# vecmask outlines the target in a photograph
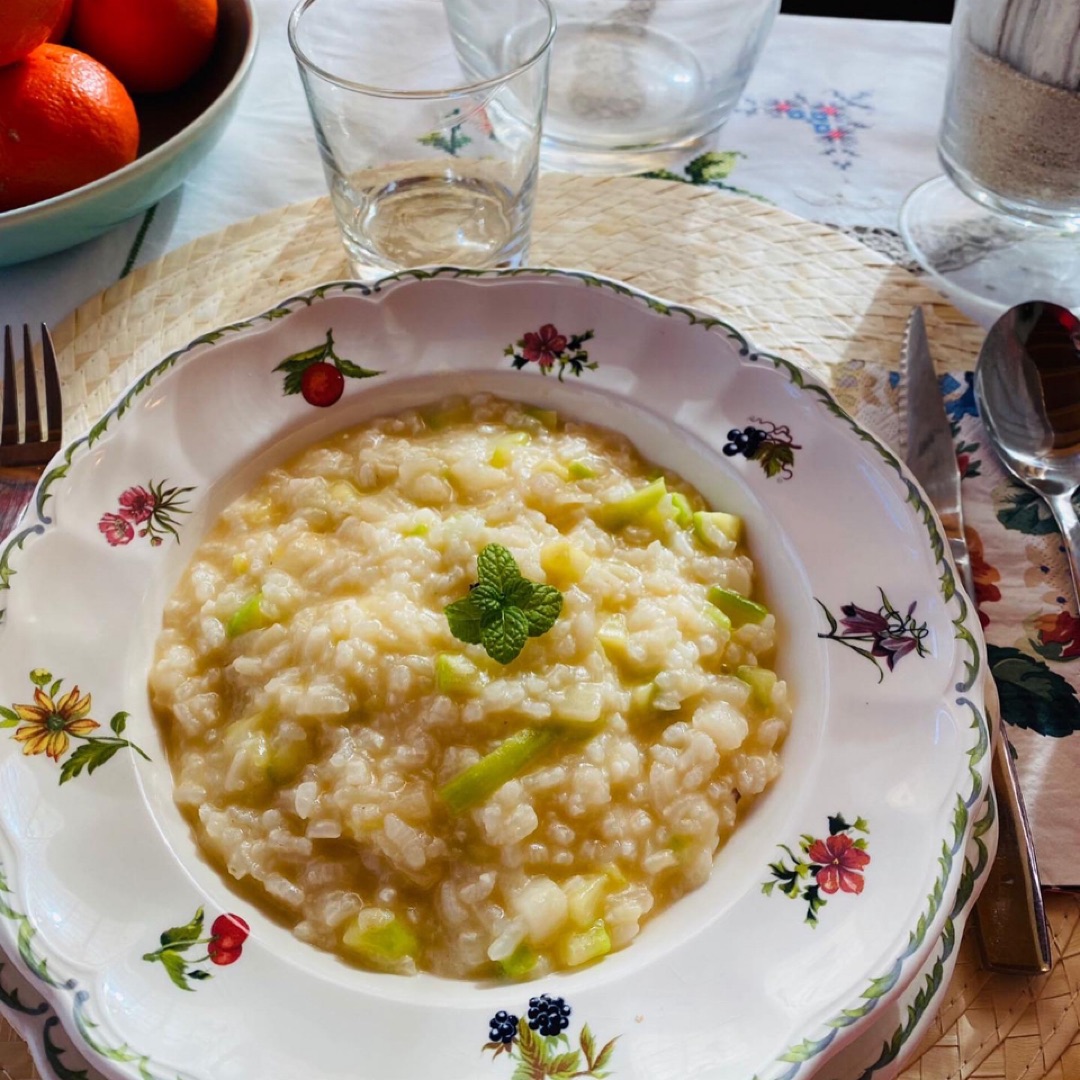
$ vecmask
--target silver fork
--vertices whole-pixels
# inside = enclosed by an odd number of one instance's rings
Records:
[[[31,500],[36,483],[48,463],[60,448],[62,437],[62,405],[59,378],[54,348],[47,326],[41,325],[42,369],[45,392],[44,412],[39,405],[37,372],[29,327],[23,324],[23,410],[20,418],[15,376],[15,360],[11,325],[4,326],[2,406],[0,410],[0,538],[14,529],[25,507]]]

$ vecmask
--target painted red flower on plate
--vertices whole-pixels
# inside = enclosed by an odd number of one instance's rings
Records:
[[[833,894],[839,891],[860,895],[864,886],[862,871],[870,861],[870,855],[857,847],[850,836],[842,833],[814,841],[807,853],[812,862],[821,866],[816,872],[816,881],[824,893]]]

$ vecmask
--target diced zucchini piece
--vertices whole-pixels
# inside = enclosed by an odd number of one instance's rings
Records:
[[[747,623],[761,623],[769,613],[766,607],[732,590],[719,586],[711,586],[707,594],[708,600],[730,618],[733,626],[737,627]]]
[[[226,633],[229,638],[234,638],[250,631],[267,627],[273,622],[264,612],[262,606],[263,597],[261,591],[247,598],[229,619],[226,625]]]
[[[465,422],[469,417],[469,409],[466,401],[462,399],[456,399],[436,408],[421,409],[420,414],[426,426],[432,430],[440,430],[453,424]]]
[[[495,441],[493,450],[489,460],[490,465],[497,468],[505,468],[511,463],[514,453],[517,448],[530,442],[532,437],[525,431],[513,431],[498,437]]]
[[[598,916],[601,905],[610,888],[610,882],[604,874],[578,875],[565,883],[564,890],[567,894],[569,915],[572,922],[580,929],[585,929],[592,925]]]
[[[612,943],[606,924],[602,919],[598,919],[593,925],[586,930],[563,937],[559,944],[559,955],[562,962],[569,967],[580,966],[607,954],[611,951]]]
[[[597,637],[609,659],[615,663],[622,664],[626,661],[629,644],[629,637],[625,617],[619,613],[609,617],[602,623],[597,632]]]
[[[524,410],[525,414],[537,420],[546,428],[553,429],[558,426],[558,415],[554,410],[550,410],[537,407],[526,407]]]
[[[307,739],[293,740],[283,743],[275,740],[271,747],[267,770],[268,777],[273,784],[281,786],[288,783],[294,779],[308,763],[310,759],[310,747]]]
[[[406,537],[421,537],[427,535],[429,531],[429,526],[424,522],[419,522],[405,529],[402,535]]]
[[[735,670],[736,677],[751,686],[751,698],[754,703],[762,707],[767,707],[771,704],[773,689],[777,680],[776,674],[771,670],[759,667],[747,665],[741,665]]]
[[[563,538],[545,543],[540,549],[540,565],[550,583],[561,589],[576,583],[584,576],[592,561],[590,556],[585,551]]]
[[[703,544],[726,555],[732,551],[741,538],[743,523],[740,517],[720,511],[697,511],[692,514],[693,529],[696,535]]]
[[[651,677],[660,669],[658,664],[634,655],[631,649],[631,643],[624,616],[619,613],[608,618],[602,623],[597,632],[597,637],[608,659],[628,675],[640,678]]]
[[[466,657],[459,654],[439,653],[436,658],[435,667],[435,676],[436,688],[439,693],[450,695],[465,695],[477,693],[483,686],[481,673],[474,663]]]
[[[240,765],[240,771],[235,774],[242,789],[249,792],[260,790],[270,782],[271,747],[268,733],[270,713],[258,713],[229,723],[223,733],[222,742],[229,755]],[[230,780],[234,776],[230,770]]]
[[[643,487],[622,498],[603,504],[593,512],[594,520],[604,529],[614,532],[642,519],[661,502],[667,493],[665,480],[662,476]]]
[[[258,733],[265,732],[265,724],[264,717],[261,713],[230,722],[225,728],[222,734],[223,743],[230,753],[235,753],[246,740]]]
[[[335,503],[345,506],[352,506],[363,498],[363,492],[353,483],[345,478],[334,482],[330,488],[330,495]]]
[[[563,463],[554,458],[550,458],[542,461],[536,465],[534,471],[539,472],[549,472],[557,476],[564,482],[569,482],[570,478],[568,469]]]
[[[458,492],[470,500],[474,499],[485,492],[495,491],[510,481],[504,469],[495,468],[491,465],[472,460],[466,457],[452,463],[445,474]]]
[[[693,524],[693,513],[691,505],[686,496],[679,492],[674,492],[670,495],[673,519],[677,525],[684,528],[689,527]]]
[[[376,966],[392,968],[417,951],[418,941],[410,928],[386,909],[376,908],[367,908],[359,912],[347,927],[341,939],[345,947]]]
[[[732,626],[732,621],[730,617],[713,603],[707,601],[704,608],[704,613],[716,626],[720,630],[724,632],[730,633]]]
[[[576,728],[592,728],[600,722],[602,709],[602,688],[598,683],[580,683],[569,687],[564,691],[552,695],[551,706],[552,721],[564,726]]]
[[[557,731],[552,727],[537,729],[525,728],[511,736],[485,756],[441,787],[437,793],[453,812],[459,813],[484,801],[500,787],[521,772],[533,759],[541,754],[557,737]]]
[[[231,565],[233,573],[239,576],[247,572],[251,566],[248,557],[244,554],[238,553],[233,556]]]
[[[231,750],[235,750],[250,735],[256,732],[268,734],[273,732],[277,725],[279,717],[278,709],[272,705],[260,711],[231,722],[226,726],[223,732],[223,738],[226,746]]]
[[[594,478],[598,475],[594,468],[587,462],[582,460],[575,460],[568,463],[567,468],[569,478],[575,480],[590,479]]]
[[[536,965],[538,957],[534,950],[527,944],[522,941],[508,957],[499,962],[499,966],[503,974],[511,978],[521,978],[528,974]]]
[[[630,693],[630,701],[628,719],[631,723],[651,718],[656,712],[654,702],[657,692],[657,688],[654,681],[634,687]]]
[[[568,905],[566,895],[557,883],[545,875],[538,875],[529,878],[525,885],[510,898],[510,909],[526,926],[528,940],[534,945],[542,945],[553,939],[566,923],[568,916]]]
[[[674,835],[670,840],[668,844],[669,849],[674,853],[680,862],[685,862],[686,858],[692,849],[693,842],[690,837],[679,835]]]
[[[612,863],[603,868],[603,872],[609,883],[609,888],[611,892],[618,892],[628,887],[629,881],[621,869],[617,864]]]

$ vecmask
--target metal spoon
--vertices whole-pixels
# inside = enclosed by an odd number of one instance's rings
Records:
[[[1060,529],[1071,572],[1076,613],[1080,614],[1080,523],[1071,498],[1080,486],[1080,321],[1067,309],[1048,302],[1033,301],[1010,308],[992,326],[982,346],[977,364],[974,388],[980,414],[990,440],[1003,463],[1014,476],[1045,499]]]

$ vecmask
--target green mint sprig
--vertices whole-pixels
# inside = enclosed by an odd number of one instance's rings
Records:
[[[563,598],[559,590],[551,586],[530,581],[522,576],[511,552],[500,544],[488,544],[479,554],[477,560],[478,581],[470,587],[469,595],[446,606],[444,610],[452,633],[460,640],[470,644],[482,644],[489,656],[501,664],[508,664],[518,656],[529,637],[539,637],[553,626],[562,609]]]

